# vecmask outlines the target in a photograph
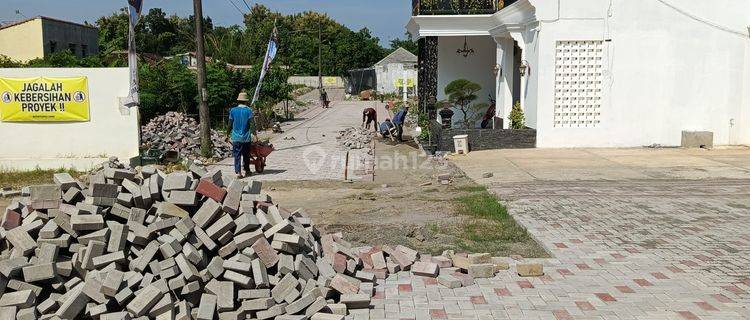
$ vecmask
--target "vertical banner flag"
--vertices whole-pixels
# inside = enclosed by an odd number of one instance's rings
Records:
[[[129,94],[125,105],[132,106],[140,104],[138,93],[139,87],[136,49],[135,36],[135,28],[140,19],[141,15],[143,0],[128,0],[129,8],[129,15],[128,58],[130,77],[130,85]]]
[[[274,22],[274,27],[271,35],[264,61],[259,80],[252,100],[251,105],[255,103],[258,99],[261,88],[264,78],[268,71],[272,62],[277,54],[279,38],[278,40],[278,31]]]

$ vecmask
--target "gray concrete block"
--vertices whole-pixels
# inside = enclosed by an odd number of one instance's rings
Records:
[[[110,270],[107,274],[102,283],[101,292],[105,295],[110,297],[114,297],[118,292],[123,283],[124,273],[118,270]]]
[[[110,232],[109,239],[107,243],[107,249],[106,251],[111,253],[124,250],[127,243],[127,238],[129,231],[129,226],[115,222],[108,223],[108,225]]]
[[[267,266],[263,263],[261,259],[257,259],[252,262],[253,279],[254,281],[255,287],[260,289],[263,288],[268,288],[270,284],[269,281],[267,271]]]
[[[171,191],[169,197],[167,201],[172,204],[186,206],[194,206],[197,204],[198,194],[194,191],[182,191],[174,190],[176,191]]]
[[[118,185],[114,184],[110,184],[94,183],[91,188],[91,197],[118,198]]]
[[[36,294],[31,290],[22,290],[24,291],[11,292],[7,292],[0,296],[0,307],[11,307],[26,308],[34,306],[36,298]]]
[[[271,290],[269,289],[249,289],[247,290],[239,290],[238,292],[237,299],[241,300],[245,300],[265,298],[270,298],[271,296]]]
[[[209,294],[202,294],[201,297],[198,309],[198,313],[196,319],[199,320],[213,320],[217,305],[217,296]]]
[[[24,281],[29,282],[34,282],[50,280],[56,277],[55,263],[49,262],[48,263],[44,263],[27,266],[22,269],[24,276]]]
[[[175,196],[170,195],[170,199],[169,202],[163,202],[159,204],[159,207],[156,212],[158,216],[171,217],[184,218],[189,217],[189,213],[177,205],[194,206],[196,202],[194,193],[192,201],[190,199],[190,195],[182,191],[178,193],[172,192]],[[171,200],[176,199],[176,202]]]
[[[209,226],[215,219],[218,215],[221,210],[221,205],[210,198],[205,201],[198,211],[193,215],[192,219],[195,223],[195,225],[201,228],[205,228]]]
[[[367,294],[343,294],[340,298],[340,303],[345,304],[348,310],[355,309],[364,309],[369,308],[371,297]]]
[[[58,317],[62,319],[71,319],[69,320],[77,319],[86,306],[90,299],[86,294],[83,294],[83,290],[84,284],[80,283],[69,292],[65,294],[66,297],[62,302],[55,314]]]
[[[705,131],[682,131],[681,147],[686,148],[713,148],[714,135],[713,132]]]
[[[163,294],[160,289],[153,285],[147,286],[136,295],[135,294],[135,298],[128,303],[126,309],[131,313],[137,317],[143,316],[162,298]]]
[[[70,218],[71,227],[77,231],[94,231],[102,229],[104,226],[104,220],[103,216],[96,214],[90,215],[75,215]]]

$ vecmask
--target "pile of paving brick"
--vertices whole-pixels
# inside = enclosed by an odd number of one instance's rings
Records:
[[[189,159],[195,159],[200,158],[200,127],[198,122],[194,119],[182,113],[176,112],[169,112],[164,115],[158,116],[152,119],[149,123],[142,127],[142,144],[144,148],[156,149],[162,152],[171,151],[178,152],[180,155]],[[228,139],[227,135],[211,130],[211,136],[214,158],[221,159],[231,157],[231,144]]]
[[[54,175],[55,185],[31,186],[5,210],[0,223],[0,313],[4,319],[108,319],[117,320],[137,318],[184,319],[339,319],[369,308],[377,284],[394,272],[407,271],[419,276],[436,277],[440,284],[452,288],[473,284],[473,278],[492,277],[500,270],[508,268],[507,263],[485,254],[463,255],[446,252],[445,256],[429,257],[403,246],[356,247],[345,241],[340,234],[322,235],[302,209],[291,212],[279,207],[262,191],[260,182],[244,182],[219,173],[211,174],[195,164],[188,172],[165,173],[148,166],[136,171],[126,169],[113,159],[80,182],[66,173]]]
[[[373,133],[371,129],[370,130],[360,127],[350,127],[340,131],[337,139],[342,146],[349,149],[359,149],[368,148],[370,143],[372,140]]]

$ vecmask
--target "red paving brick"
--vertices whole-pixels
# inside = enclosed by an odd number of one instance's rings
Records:
[[[730,286],[722,286],[722,288],[735,294],[744,294],[747,292],[744,290],[739,288],[739,287],[732,285],[728,285]]]
[[[695,302],[695,304],[705,311],[719,311],[719,310],[710,304],[706,302],[701,301],[699,302]]]
[[[596,310],[594,306],[590,303],[587,301],[577,301],[575,302],[578,308],[583,311],[591,311]]]
[[[554,245],[558,248],[564,249],[569,247],[563,243],[555,243]]]
[[[731,303],[735,302],[731,299],[722,294],[712,294],[712,297],[718,301],[718,302],[725,303]]]
[[[430,317],[433,319],[448,319],[447,314],[444,309],[430,309]]]
[[[398,291],[401,292],[412,292],[413,290],[412,285],[410,284],[399,284],[398,287]]]
[[[656,273],[651,273],[652,276],[657,279],[663,280],[670,279],[666,275],[660,272],[654,272]]]
[[[534,288],[533,284],[530,282],[525,280],[523,281],[517,281],[518,286],[523,289],[530,289]]]
[[[672,266],[670,266],[666,268],[671,271],[673,273],[684,273],[684,270],[680,268]]]
[[[693,261],[689,260],[681,260],[680,263],[689,267],[698,267],[699,265],[699,264]]]
[[[557,272],[561,275],[566,276],[570,276],[575,275],[570,270],[566,269],[558,269]]]
[[[482,296],[472,296],[471,295],[470,300],[473,304],[487,304],[487,303],[486,299]]]
[[[653,286],[653,284],[647,280],[645,279],[634,279],[633,281],[640,286],[645,287],[649,286]]]
[[[437,279],[435,278],[424,278],[422,279],[425,286],[430,286],[437,285],[438,283]]]
[[[691,312],[689,311],[678,311],[677,313],[683,318],[689,320],[700,320],[700,318]]]
[[[631,288],[627,286],[615,286],[615,288],[619,291],[623,293],[635,293],[635,291]]]
[[[613,302],[617,301],[614,297],[607,293],[595,293],[595,294],[598,298],[604,302]]]
[[[580,264],[576,264],[577,267],[581,270],[589,270],[591,269],[590,266],[584,263]]]
[[[565,310],[553,310],[553,314],[557,320],[571,320],[574,318]]]
[[[510,296],[512,295],[510,291],[506,288],[497,288],[493,291],[499,296]]]

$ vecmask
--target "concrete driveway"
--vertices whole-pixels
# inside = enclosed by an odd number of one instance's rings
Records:
[[[667,148],[659,149],[636,148],[632,149],[541,149],[495,150],[471,152],[467,155],[452,156],[451,160],[461,167],[470,177],[486,184],[517,182],[546,181],[607,180],[676,179],[750,179],[750,148],[742,147],[733,147],[712,150]],[[482,173],[493,172],[494,177],[482,180]]]

